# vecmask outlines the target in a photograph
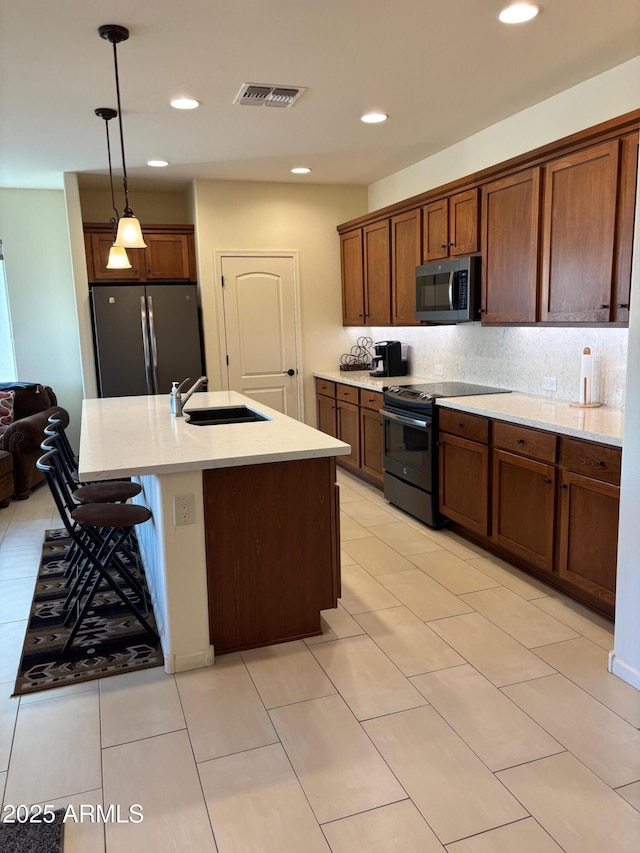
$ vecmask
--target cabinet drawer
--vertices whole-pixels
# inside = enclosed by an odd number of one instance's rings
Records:
[[[494,446],[545,462],[556,463],[556,452],[557,436],[528,428],[499,421],[495,421],[493,427],[493,442]]]
[[[441,431],[484,443],[488,443],[489,431],[489,422],[486,418],[470,414],[448,409],[440,409],[439,424]]]
[[[321,395],[330,397],[334,398],[336,395],[336,382],[330,381],[324,379],[316,378],[316,393]]]
[[[560,457],[560,464],[567,469],[601,480],[618,485],[620,481],[621,461],[621,449],[562,437]]]
[[[338,383],[336,386],[336,398],[340,400],[355,404],[359,404],[359,390],[357,387]]]
[[[383,396],[381,392],[362,390],[361,388],[360,393],[360,406],[377,411],[379,411],[382,406]]]

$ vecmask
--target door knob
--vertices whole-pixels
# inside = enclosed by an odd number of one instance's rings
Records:
[[[285,371],[283,371],[283,375],[286,375],[284,374],[291,376],[295,375],[295,372],[297,372],[293,369],[289,369]]]

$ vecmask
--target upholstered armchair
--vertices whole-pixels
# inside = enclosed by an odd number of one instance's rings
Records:
[[[8,425],[4,424],[4,431],[0,438],[0,451],[10,452],[13,461],[14,498],[25,499],[29,497],[32,488],[44,478],[43,473],[36,468],[36,462],[42,454],[40,447],[49,416],[59,410],[64,426],[68,425],[69,419],[68,412],[57,405],[57,397],[50,387],[36,383],[0,383],[0,391],[14,391],[13,401],[10,397],[7,409],[12,408],[9,404],[13,402],[13,417]]]

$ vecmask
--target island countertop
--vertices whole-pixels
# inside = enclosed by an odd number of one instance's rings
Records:
[[[195,393],[185,405],[185,412],[201,408],[245,405],[266,417],[265,421],[209,426],[196,426],[188,423],[186,417],[176,418],[170,413],[168,395],[89,399],[83,401],[79,465],[79,477],[85,481],[150,474],[171,473],[343,455],[350,452],[351,446],[234,391]]]

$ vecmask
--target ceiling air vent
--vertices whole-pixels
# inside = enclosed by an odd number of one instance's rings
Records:
[[[303,87],[284,86],[244,83],[233,102],[243,105],[261,106],[283,108],[289,108],[307,90]]]

